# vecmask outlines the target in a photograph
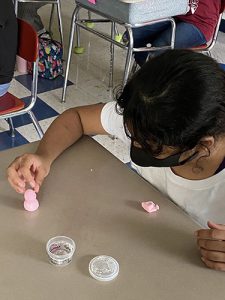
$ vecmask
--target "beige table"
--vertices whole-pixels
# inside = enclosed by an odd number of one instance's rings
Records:
[[[183,299],[192,300],[225,299],[225,273],[215,271],[205,268],[201,262],[195,244],[193,233],[198,227],[181,211],[154,189],[150,185],[115,158],[98,144],[89,138],[85,138],[67,151],[56,161],[39,195],[40,209],[32,214],[23,210],[22,196],[16,194],[9,186],[5,177],[5,168],[13,158],[27,151],[33,151],[36,147],[35,143],[0,153],[1,174],[0,179],[0,300],[45,300],[49,299],[84,300],[118,299],[125,300],[179,300]],[[77,249],[73,261],[69,266],[62,268],[49,264],[45,251],[45,245],[48,239],[56,235],[66,235],[74,239],[77,245]],[[110,255],[116,258],[120,265],[120,274],[114,281],[107,283],[98,282],[90,277],[88,271],[88,262],[95,256],[102,254]],[[145,200],[152,200],[160,205],[160,212],[152,215],[145,213],[141,207],[140,202]]]

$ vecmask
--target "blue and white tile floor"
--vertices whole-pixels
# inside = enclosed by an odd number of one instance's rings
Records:
[[[73,55],[71,61],[71,65],[67,92],[66,103],[62,104],[61,99],[63,80],[63,76],[54,80],[39,79],[38,88],[38,97],[37,102],[33,110],[43,129],[45,131],[58,114],[71,107],[109,101],[112,99],[112,92],[107,90],[108,82],[109,61],[110,55],[108,43],[87,32],[82,31],[81,38],[81,42],[85,49],[84,55]],[[8,132],[8,125],[6,121],[0,120],[0,151],[38,140],[38,136],[28,116],[24,115],[25,116],[14,118],[14,124],[16,128],[16,137],[12,139]],[[118,139],[112,139],[108,137],[96,136],[95,139],[120,159],[126,163],[129,159],[128,150]],[[30,75],[22,75],[15,72],[15,77],[12,82],[10,89],[12,93],[24,99],[28,99],[31,79]],[[121,49],[115,48],[115,71],[114,80],[115,86],[121,82],[125,60],[125,52]],[[225,33],[220,32],[217,43],[212,52],[213,57],[218,61],[225,70]],[[64,34],[67,42],[69,33],[71,14],[74,5],[73,0],[68,0],[68,5],[62,7],[62,11],[64,24]],[[41,16],[46,24],[48,23],[49,13],[47,6],[40,9]],[[99,26],[104,26],[103,30],[110,30],[104,25]],[[54,32],[58,32],[55,24]],[[225,29],[224,22],[221,29]],[[67,43],[65,46],[67,50]]]

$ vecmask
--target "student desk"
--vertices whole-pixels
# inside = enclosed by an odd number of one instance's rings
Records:
[[[4,170],[15,157],[25,152],[35,151],[37,143],[30,144],[0,153],[0,243],[0,300],[45,300],[49,299],[88,300],[144,300],[148,299],[159,300],[199,300],[224,299],[225,291],[225,273],[207,269],[201,262],[197,248],[195,244],[194,232],[198,227],[191,219],[143,179],[90,138],[84,137],[77,144],[69,148],[54,164],[38,196],[40,204],[38,211],[31,213],[24,210],[22,196],[13,191],[7,182]],[[75,240],[77,247],[71,264],[65,267],[57,267],[50,264],[45,251],[46,242],[52,237],[58,235],[66,235]],[[114,281],[108,282],[100,282],[90,277],[88,270],[89,261],[94,257],[103,254],[110,255],[120,263],[120,273]],[[159,212],[150,215],[141,208],[140,201],[152,200],[161,206]]]
[[[67,83],[69,74],[70,64],[73,46],[74,35],[75,33],[76,45],[74,49],[75,53],[80,54],[84,52],[84,47],[81,47],[80,38],[80,29],[87,31],[109,42],[110,44],[110,60],[109,83],[109,87],[113,87],[114,67],[114,45],[127,50],[126,59],[122,84],[124,87],[128,79],[132,65],[132,57],[133,53],[147,51],[147,52],[156,51],[161,51],[174,48],[176,24],[172,16],[186,14],[189,9],[189,0],[103,0],[98,0],[94,1],[88,0],[75,0],[75,6],[71,21],[70,35],[69,42],[67,60],[65,71],[65,76],[62,97],[62,102],[65,102],[66,96]],[[165,22],[170,23],[171,29],[171,37],[167,45],[159,47],[152,47],[148,45],[144,47],[137,47],[134,45],[133,28],[137,28],[155,24]],[[106,23],[111,23],[110,35],[92,26],[96,23]],[[123,29],[121,30],[126,32],[129,43],[127,44],[121,40],[122,36],[119,33],[116,25],[121,25]],[[80,16],[80,10],[86,11],[88,15],[88,20]],[[99,61],[101,61],[101,55],[99,52]]]

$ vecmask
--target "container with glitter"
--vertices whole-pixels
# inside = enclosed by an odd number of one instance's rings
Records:
[[[46,248],[50,263],[60,266],[64,266],[68,265],[71,261],[75,250],[76,248],[75,242],[70,238],[65,236],[58,236],[51,238],[47,243]]]

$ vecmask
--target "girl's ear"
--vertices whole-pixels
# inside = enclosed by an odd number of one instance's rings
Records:
[[[212,136],[208,136],[203,138],[199,141],[199,146],[204,146],[208,149],[212,149],[210,148],[214,147],[215,143],[215,138]]]

